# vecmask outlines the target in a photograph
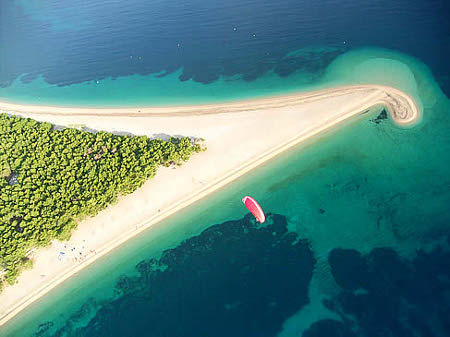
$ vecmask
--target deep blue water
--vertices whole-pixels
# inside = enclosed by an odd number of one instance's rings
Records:
[[[0,5],[0,87],[8,86],[17,78],[26,83],[42,76],[48,83],[60,86],[135,74],[164,76],[182,69],[179,81],[192,80],[207,84],[215,81],[221,76],[241,75],[243,80],[251,82],[271,70],[284,77],[299,69],[320,70],[338,54],[351,48],[375,46],[397,50],[419,58],[431,68],[438,82],[446,93],[450,92],[448,57],[450,50],[449,2],[444,0],[417,1],[401,0],[394,1],[382,0],[356,2],[331,0],[319,1],[286,0],[274,1],[260,0],[240,1],[236,0],[224,1],[140,1],[98,0],[86,2],[81,0],[63,2],[56,0],[43,1],[3,0]],[[285,57],[287,53],[310,46],[334,46],[335,50],[318,58],[305,55]]]
[[[140,74],[155,85],[168,78],[171,90],[181,90],[194,80],[204,92],[221,81],[221,88],[250,86],[272,70],[281,83],[288,83],[294,74],[310,74],[315,81],[326,71],[329,64],[343,55],[345,59],[334,73],[350,73],[360,60],[377,80],[402,75],[424,105],[424,120],[413,129],[398,129],[381,114],[368,117],[306,148],[286,153],[284,157],[256,170],[190,210],[150,230],[135,242],[93,265],[18,316],[10,325],[0,329],[0,336],[162,336],[331,337],[383,337],[450,336],[450,263],[450,220],[450,104],[447,97],[450,92],[450,50],[449,5],[447,1],[244,1],[89,1],[1,1],[0,32],[0,97],[6,99],[17,81],[26,83],[19,90],[35,96],[33,83],[43,78],[51,87],[48,93],[56,98],[64,87],[68,103],[73,88],[73,102],[80,102],[76,85]],[[245,192],[255,196],[269,213],[266,226],[257,226],[238,201]],[[136,88],[123,88],[131,102]],[[408,55],[370,48],[385,47]],[[267,87],[277,82],[270,78]]]

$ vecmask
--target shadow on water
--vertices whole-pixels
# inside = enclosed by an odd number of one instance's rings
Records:
[[[308,289],[315,262],[308,241],[299,239],[296,233],[288,232],[286,217],[274,214],[268,216],[267,225],[261,226],[250,215],[235,221],[230,221],[210,227],[197,236],[188,239],[175,248],[165,251],[159,260],[151,259],[141,262],[135,267],[140,276],[122,276],[116,284],[116,297],[110,301],[99,303],[91,299],[59,329],[55,332],[51,322],[43,323],[35,336],[217,336],[256,336],[260,337],[276,335],[285,320],[308,303]]]

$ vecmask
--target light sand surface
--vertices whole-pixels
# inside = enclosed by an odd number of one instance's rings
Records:
[[[68,242],[54,242],[50,247],[33,252],[34,268],[22,273],[17,284],[7,287],[0,295],[0,326],[28,305],[86,266],[151,225],[202,198],[289,148],[350,118],[379,105],[387,107],[394,122],[401,125],[412,124],[420,118],[419,108],[409,96],[393,88],[374,85],[360,85],[339,87],[312,92],[269,98],[212,105],[156,108],[71,108],[19,105],[0,102],[1,111],[65,126],[83,125],[91,129],[155,137],[178,135],[204,138],[207,151],[193,156],[186,164],[176,168],[160,168],[156,176],[131,195],[121,198],[118,203],[109,207],[94,217],[83,221]],[[60,256],[60,252],[65,252],[64,257]]]

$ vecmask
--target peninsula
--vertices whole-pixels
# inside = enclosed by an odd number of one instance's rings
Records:
[[[120,134],[146,135],[151,138],[187,137],[204,139],[208,150],[194,156],[186,163],[174,169],[161,167],[154,178],[148,181],[134,193],[121,197],[118,203],[110,206],[95,216],[82,221],[67,242],[54,242],[48,248],[40,249],[31,255],[35,267],[22,273],[15,285],[6,287],[0,295],[0,325],[4,324],[28,305],[48,292],[62,282],[127,240],[159,221],[213,192],[289,148],[367,111],[378,111],[385,108],[389,111],[392,121],[401,126],[411,125],[420,119],[420,109],[410,96],[394,88],[376,85],[354,85],[276,97],[209,105],[174,107],[136,108],[78,108],[42,106],[31,106],[0,102],[0,112],[16,115],[67,127],[78,125],[94,130],[100,130]],[[64,245],[72,247],[82,247],[83,260],[67,260],[58,264],[58,256]]]

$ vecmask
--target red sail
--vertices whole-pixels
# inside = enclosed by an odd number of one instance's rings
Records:
[[[249,211],[255,216],[256,220],[260,222],[260,223],[264,223],[265,221],[265,216],[263,211],[259,204],[251,197],[249,196],[245,196],[242,200],[242,201]]]

